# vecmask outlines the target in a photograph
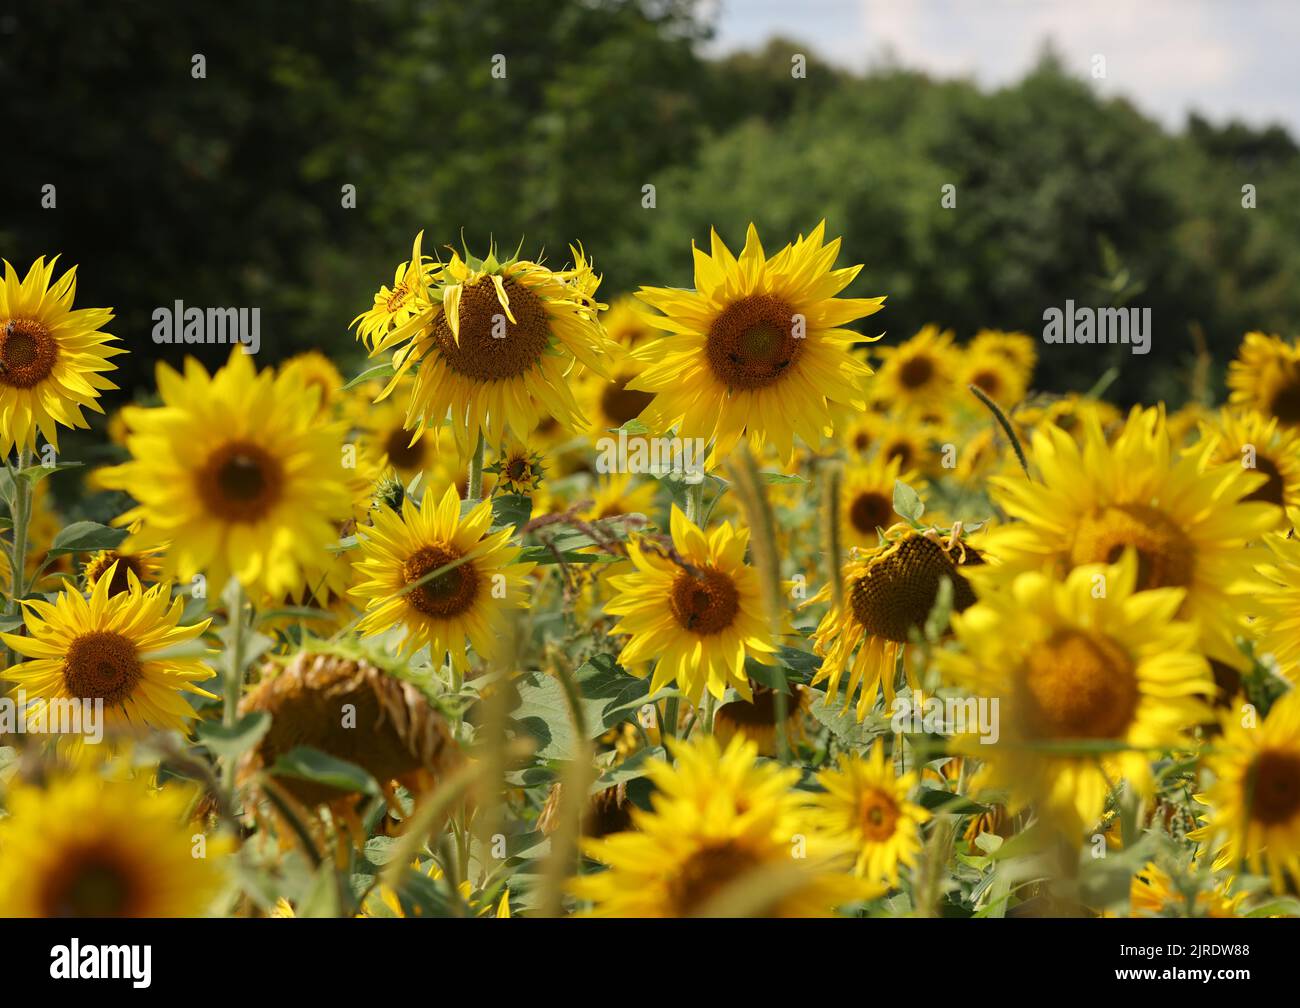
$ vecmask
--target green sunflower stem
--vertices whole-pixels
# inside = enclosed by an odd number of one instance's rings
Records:
[[[12,470],[13,494],[13,505],[11,517],[13,522],[13,542],[11,558],[11,577],[8,615],[17,616],[21,611],[20,601],[26,593],[25,578],[26,557],[33,492],[32,484],[24,477],[18,476],[31,462],[31,453],[26,449],[19,449],[17,469]],[[4,653],[7,657],[7,664],[12,663],[17,656],[5,648]]]
[[[687,483],[686,494],[686,518],[698,527],[703,527],[704,482],[702,478],[698,483]]]
[[[482,499],[482,490],[485,444],[483,435],[480,431],[475,449],[470,461],[468,476],[467,499],[477,501]]]

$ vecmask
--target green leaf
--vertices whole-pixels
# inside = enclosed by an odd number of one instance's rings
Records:
[[[648,680],[632,676],[620,667],[610,655],[597,655],[577,669],[574,675],[580,694],[578,701],[585,720],[588,738],[594,738],[632,716],[643,705],[653,699],[647,695]],[[536,754],[540,759],[568,760],[575,757],[577,748],[572,717],[563,687],[556,677],[540,672],[533,672],[524,677],[518,688],[520,702],[512,716],[521,728],[538,740],[539,748]]]
[[[337,622],[340,616],[328,610],[306,607],[287,607],[257,612],[254,623],[259,626],[272,621],[284,619],[299,620],[312,620]]]
[[[826,694],[815,689],[809,710],[815,719],[827,728],[847,747],[858,750],[865,749],[877,738],[891,732],[889,720],[879,713],[872,711],[861,724],[856,719],[852,704],[846,710],[838,696],[828,704]]]
[[[199,721],[196,727],[198,738],[206,747],[219,756],[230,758],[238,757],[259,743],[271,726],[272,719],[269,712],[262,711],[245,714],[232,727],[213,721]]]
[[[65,462],[48,466],[41,464],[34,465],[18,471],[17,475],[25,479],[34,486],[53,473],[83,466],[83,462]]]
[[[514,493],[498,494],[490,499],[494,525],[498,527],[512,527],[517,529],[528,522],[531,516],[532,501],[529,496]]]
[[[382,793],[379,785],[369,773],[353,763],[338,759],[311,747],[298,746],[278,758],[269,771],[273,775],[300,779],[330,787],[346,792],[358,792],[370,796],[378,796]]]
[[[989,811],[989,807],[946,790],[930,787],[922,787],[919,792],[919,802],[923,807],[932,811],[941,809],[945,812],[963,815],[974,815],[983,814]]]
[[[128,535],[126,529],[115,529],[98,523],[87,521],[74,522],[56,533],[49,551],[52,554],[59,554],[116,549]]]
[[[769,485],[803,485],[809,481],[797,475],[786,474],[777,472],[760,472],[759,476],[762,482]]]
[[[347,391],[372,380],[390,378],[396,371],[391,363],[383,363],[367,369],[363,371],[344,385],[342,391]]]
[[[902,481],[896,481],[893,496],[893,507],[895,512],[912,523],[918,523],[925,509],[924,504],[915,490]]]

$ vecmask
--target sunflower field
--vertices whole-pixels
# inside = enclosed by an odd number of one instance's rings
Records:
[[[0,296],[1,616],[0,915],[10,917],[889,917],[1292,916],[1300,914],[1300,543],[1300,347],[1273,334],[1246,333],[1225,382],[1181,407],[1112,405],[1103,382],[1063,395],[1034,391],[1041,339],[1014,331],[881,333],[873,326],[889,295],[845,297],[860,273],[822,221],[804,233],[682,241],[694,285],[603,293],[595,240],[550,263],[526,246],[461,249],[425,231],[350,324],[366,366],[347,374],[318,350],[263,367],[239,339],[217,368],[158,352],[153,389],[105,417],[107,448],[88,465],[60,454],[59,435],[88,427],[128,347],[114,334],[114,309],[79,304],[76,269],[54,257],[5,268]],[[55,473],[113,512],[106,521],[65,521],[48,489]]]

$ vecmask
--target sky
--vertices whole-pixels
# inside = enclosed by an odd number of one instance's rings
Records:
[[[1049,37],[1068,68],[1091,79],[1096,54],[1105,58],[1105,77],[1095,84],[1105,94],[1122,95],[1171,128],[1180,128],[1191,110],[1219,123],[1233,118],[1258,126],[1280,123],[1300,138],[1300,0],[783,0],[713,0],[718,28],[712,51],[721,53],[758,46],[775,33],[804,42],[824,59],[858,71],[880,63],[889,53],[896,63],[941,77],[967,77],[988,88],[1011,83],[1033,65]]]

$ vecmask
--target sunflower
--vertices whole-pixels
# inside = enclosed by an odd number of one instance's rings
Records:
[[[317,394],[303,385],[300,375],[291,371],[255,373],[248,355],[236,346],[227,365],[211,377],[193,357],[186,360],[184,377],[160,362],[156,375],[163,407],[129,409],[131,460],[101,472],[102,485],[131,493],[139,504],[117,519],[118,524],[140,523],[121,548],[134,553],[165,547],[165,575],[185,579],[206,571],[210,596],[216,596],[232,574],[247,588],[258,587],[274,597],[288,594],[304,584],[304,570],[321,564],[325,548],[337,541],[336,525],[350,517],[350,499],[339,428],[316,419]]]
[[[211,620],[187,627],[179,624],[185,601],[171,598],[169,585],[157,585],[145,590],[133,573],[128,573],[128,589],[114,594],[109,591],[117,572],[113,565],[96,582],[88,600],[75,590],[67,587],[53,603],[37,600],[23,601],[26,635],[3,633],[0,637],[13,652],[30,659],[5,671],[4,676],[29,698],[28,716],[41,716],[54,705],[69,701],[103,701],[103,726],[107,734],[137,732],[143,729],[186,731],[186,724],[197,715],[182,693],[189,692],[215,700],[213,695],[195,685],[216,675],[199,657],[154,656],[200,638]],[[82,739],[74,739],[74,749],[78,749]]]
[[[996,354],[1012,364],[1023,378],[1026,385],[1031,378],[1037,362],[1037,352],[1035,340],[1024,332],[1007,332],[998,330],[980,329],[967,346],[967,352],[978,357],[987,354]]]
[[[403,906],[401,894],[384,881],[367,895],[360,917],[375,918],[407,918],[407,908],[411,908],[413,917],[421,916],[420,907]],[[476,894],[470,881],[464,878],[456,887],[460,901],[472,917],[510,918],[509,889],[504,890],[495,905],[483,899],[481,894]],[[412,863],[411,869],[433,882],[443,882],[444,873],[439,865],[432,859],[422,868],[418,861]]]
[[[800,685],[790,684],[788,693],[784,694],[784,717],[780,720],[778,709],[780,693],[775,688],[754,685],[752,700],[738,699],[721,705],[716,711],[713,724],[713,732],[724,745],[733,737],[740,736],[755,743],[761,756],[774,757],[778,755],[777,732],[785,733],[793,749],[803,736],[803,723],[808,704],[808,692]]]
[[[815,653],[824,659],[811,684],[826,682],[827,703],[838,695],[840,681],[848,670],[848,681],[844,701],[846,711],[856,692],[858,721],[866,718],[882,688],[887,704],[892,702],[896,693],[895,670],[901,650],[915,632],[922,630],[937,600],[942,578],[952,582],[952,610],[959,613],[975,602],[975,594],[962,571],[984,562],[979,551],[960,542],[941,543],[937,536],[908,529],[900,533],[891,528],[883,544],[853,555],[843,570],[843,609],[829,608],[812,636]],[[804,605],[823,603],[832,599],[831,585],[826,585]],[[908,682],[916,687],[912,668],[907,667]]]
[[[1257,596],[1255,618],[1260,652],[1272,654],[1278,664],[1281,676],[1294,685],[1300,685],[1300,671],[1296,668],[1300,660],[1300,539],[1274,535],[1267,538],[1266,543],[1272,555],[1271,562],[1260,563],[1258,570],[1268,587]]]
[[[196,855],[195,825],[185,820],[194,796],[185,788],[173,786],[153,790],[143,778],[107,781],[87,767],[75,774],[53,777],[44,788],[14,782],[7,796],[9,815],[0,821],[0,916],[27,918],[182,918],[204,916],[225,885],[224,861],[232,845],[220,837],[206,837],[202,856]]]
[[[792,455],[795,435],[815,447],[849,408],[864,409],[863,384],[871,369],[850,353],[853,344],[865,338],[843,326],[880,310],[885,298],[841,299],[834,297],[852,282],[862,267],[831,269],[840,247],[840,239],[824,244],[825,221],[768,259],[752,223],[738,260],[713,231],[711,255],[694,248],[696,289],[641,288],[637,297],[664,314],[645,321],[671,334],[649,343],[634,354],[645,370],[627,388],[656,393],[651,409],[663,424],[678,425],[681,436],[713,439],[715,459],[725,457],[743,434],[748,436],[756,452],[769,439],[784,458]]]
[[[89,428],[81,410],[85,407],[102,414],[98,393],[118,387],[100,375],[115,368],[109,359],[128,351],[109,342],[117,338],[99,330],[115,316],[110,308],[72,310],[76,284],[76,266],[69,270],[51,287],[57,256],[48,263],[40,256],[22,281],[10,263],[4,260],[4,284],[0,291],[0,458],[16,448],[22,451],[34,449],[38,432],[57,450],[58,423],[70,428]]]
[[[344,379],[338,369],[330,359],[319,351],[311,350],[289,358],[280,365],[281,369],[296,373],[304,386],[318,393],[318,416],[325,419],[333,418],[336,408],[343,400]]]
[[[1235,465],[1207,466],[1204,450],[1175,455],[1162,411],[1134,409],[1112,445],[1108,445],[1096,416],[1085,418],[1082,447],[1059,428],[1038,429],[1033,436],[1032,458],[1042,482],[1014,475],[990,478],[994,501],[1017,522],[989,532],[988,548],[1002,561],[998,570],[1008,576],[1047,565],[1061,574],[1081,564],[1114,562],[1127,547],[1137,550],[1139,589],[1178,587],[1185,591],[1180,617],[1201,628],[1201,645],[1209,657],[1237,666],[1244,660],[1235,643],[1253,585],[1258,582],[1247,545],[1278,524],[1278,507],[1246,499],[1264,483],[1264,476]]]
[[[910,339],[896,347],[882,348],[879,352],[882,362],[878,373],[870,383],[871,398],[887,402],[893,409],[912,414],[924,414],[943,409],[954,390],[954,379],[961,352],[953,345],[952,331],[941,331],[937,325],[927,325]]]
[[[899,865],[912,867],[921,848],[920,826],[930,818],[930,812],[907,799],[919,781],[915,771],[896,776],[891,762],[886,759],[881,741],[877,740],[867,756],[841,755],[837,768],[818,773],[817,780],[825,790],[813,798],[819,827],[831,835],[845,837],[857,855],[853,870],[858,876],[898,886]]]
[[[624,350],[633,350],[659,336],[652,325],[647,324],[635,295],[623,295],[614,299],[607,310],[601,314],[600,319],[607,335],[615,346]]]
[[[1209,450],[1209,462],[1216,464],[1233,464],[1245,469],[1253,469],[1265,475],[1266,482],[1243,499],[1250,501],[1263,501],[1282,507],[1277,529],[1284,530],[1292,527],[1291,512],[1300,507],[1300,431],[1278,426],[1278,419],[1253,412],[1225,410],[1200,425],[1203,441],[1213,446]]]
[[[978,696],[999,698],[999,739],[990,745],[970,734],[956,737],[956,748],[985,762],[975,784],[1008,791],[1010,812],[1032,803],[1068,835],[1076,838],[1100,820],[1110,788],[1124,778],[1143,795],[1152,792],[1151,759],[1158,752],[1189,745],[1188,729],[1211,718],[1205,699],[1215,690],[1207,662],[1197,650],[1197,627],[1176,618],[1186,593],[1181,587],[1139,588],[1140,556],[1128,548],[1115,565],[1092,564],[1075,567],[1060,581],[1041,571],[1021,572],[1004,590],[989,592],[952,622],[964,652],[942,652],[939,662],[954,682]]]
[[[494,492],[520,494],[531,497],[541,485],[544,473],[542,453],[533,449],[530,444],[512,435],[500,447],[497,457],[484,470],[496,476]]]
[[[372,307],[355,318],[351,325],[357,328],[357,337],[371,350],[396,330],[409,331],[411,320],[428,308],[427,291],[438,269],[430,258],[421,253],[423,234],[421,230],[414,239],[411,259],[396,268],[392,287],[381,286],[374,296]]]
[[[900,481],[915,488],[919,485],[919,474],[914,470],[903,470],[901,457],[880,454],[871,462],[846,467],[840,497],[841,525],[843,540],[846,545],[868,548],[878,545],[880,540],[879,531],[890,528],[899,520],[893,509],[893,496],[896,483]]]
[[[1300,425],[1300,349],[1276,336],[1251,331],[1246,334],[1235,360],[1230,363],[1227,378],[1230,404],[1276,418],[1282,426]]]
[[[729,685],[748,701],[753,695],[744,667],[746,657],[771,665],[776,650],[764,612],[757,573],[743,561],[750,534],[723,522],[708,535],[687,520],[683,512],[673,504],[670,525],[675,558],[663,556],[634,541],[627,544],[634,572],[607,579],[617,597],[605,606],[606,612],[621,618],[610,633],[630,636],[620,653],[619,662],[631,671],[655,659],[651,694],[674,681],[695,705],[706,690],[720,700]]]
[[[454,254],[419,298],[420,311],[376,342],[371,356],[392,350],[395,374],[378,398],[387,398],[418,363],[404,425],[420,438],[428,425],[441,425],[450,411],[452,431],[463,454],[469,455],[481,435],[488,444],[501,444],[507,429],[524,438],[548,415],[575,432],[586,427],[566,378],[577,361],[599,375],[605,375],[609,345],[598,320],[594,292],[599,280],[578,249],[574,248],[575,267],[554,272],[537,262],[517,259],[498,260],[494,250],[483,260]]]
[[[995,349],[981,349],[972,344],[962,352],[957,368],[957,392],[964,395],[968,386],[976,386],[1002,408],[1008,410],[1016,405],[1024,398],[1028,385],[1029,377],[1014,360]]]
[[[364,603],[366,615],[357,627],[364,637],[402,627],[401,653],[408,654],[429,645],[436,665],[446,653],[457,670],[468,667],[467,639],[481,658],[491,661],[508,629],[508,609],[527,607],[525,585],[534,563],[517,561],[520,549],[509,544],[513,529],[489,533],[492,516],[490,501],[482,501],[460,518],[460,499],[454,487],[447,487],[440,501],[430,487],[418,508],[408,497],[402,501],[400,513],[385,509],[373,513],[373,526],[359,529],[360,559],[355,562],[358,583],[351,594]],[[450,570],[430,576],[454,563]]]
[[[1013,420],[1016,426],[1037,429],[1045,429],[1050,426],[1055,427],[1068,434],[1078,442],[1082,442],[1088,424],[1094,422],[1109,435],[1114,427],[1118,426],[1123,418],[1117,408],[1108,402],[1073,393],[1048,400],[1037,399],[1015,410]]]
[[[1178,880],[1152,860],[1135,874],[1130,885],[1130,917],[1145,917],[1193,916],[1215,918],[1233,918],[1241,916],[1241,906],[1248,896],[1246,892],[1232,893],[1232,878],[1209,880],[1209,885],[1194,889],[1194,895],[1183,892],[1187,879],[1194,878],[1195,864],[1189,865],[1189,871],[1180,871]]]
[[[438,468],[439,461],[446,461],[446,475],[467,469],[468,457],[463,460],[455,450],[449,429],[440,428],[429,436],[417,436],[405,427],[405,402],[409,400],[415,382],[408,376],[397,388],[395,394],[378,402],[373,401],[384,388],[378,382],[368,382],[359,387],[348,401],[347,410],[352,426],[359,436],[360,451],[379,472],[390,465],[406,484],[417,474]],[[442,460],[444,447],[450,449],[448,459]]]
[[[1210,809],[1202,815],[1205,825],[1188,835],[1215,851],[1214,870],[1246,864],[1256,874],[1266,869],[1276,891],[1283,891],[1286,874],[1300,886],[1300,693],[1293,689],[1276,701],[1262,724],[1237,712],[1225,712],[1221,717],[1223,735],[1206,762],[1215,780],[1204,794],[1195,798]]]
[[[158,558],[159,551],[155,550],[137,554],[120,552],[114,549],[96,551],[85,563],[82,572],[85,591],[91,593],[100,579],[112,572],[108,589],[110,596],[130,589],[130,575],[134,575],[141,585],[146,587],[159,582],[162,568]]]
[[[942,451],[937,447],[948,441],[950,436],[941,426],[912,418],[905,418],[892,414],[877,421],[874,430],[874,444],[877,457],[891,461],[896,460],[903,471],[915,471],[927,476],[939,476],[944,474]]]
[[[651,811],[633,810],[635,830],[583,841],[583,851],[608,869],[572,880],[569,888],[578,898],[592,902],[592,916],[632,918],[679,918],[701,916],[833,917],[835,908],[879,895],[885,888],[844,873],[845,850],[811,831],[803,798],[794,788],[800,771],[756,760],[756,746],[737,737],[723,750],[711,735],[689,743],[670,743],[677,767],[659,759],[647,762],[648,773],[656,788]],[[797,846],[802,837],[807,849]]]
[[[598,477],[590,491],[591,505],[584,510],[582,515],[587,521],[600,520],[627,514],[649,514],[653,508],[657,484],[653,481],[638,481],[632,474],[616,473],[606,476]]]

